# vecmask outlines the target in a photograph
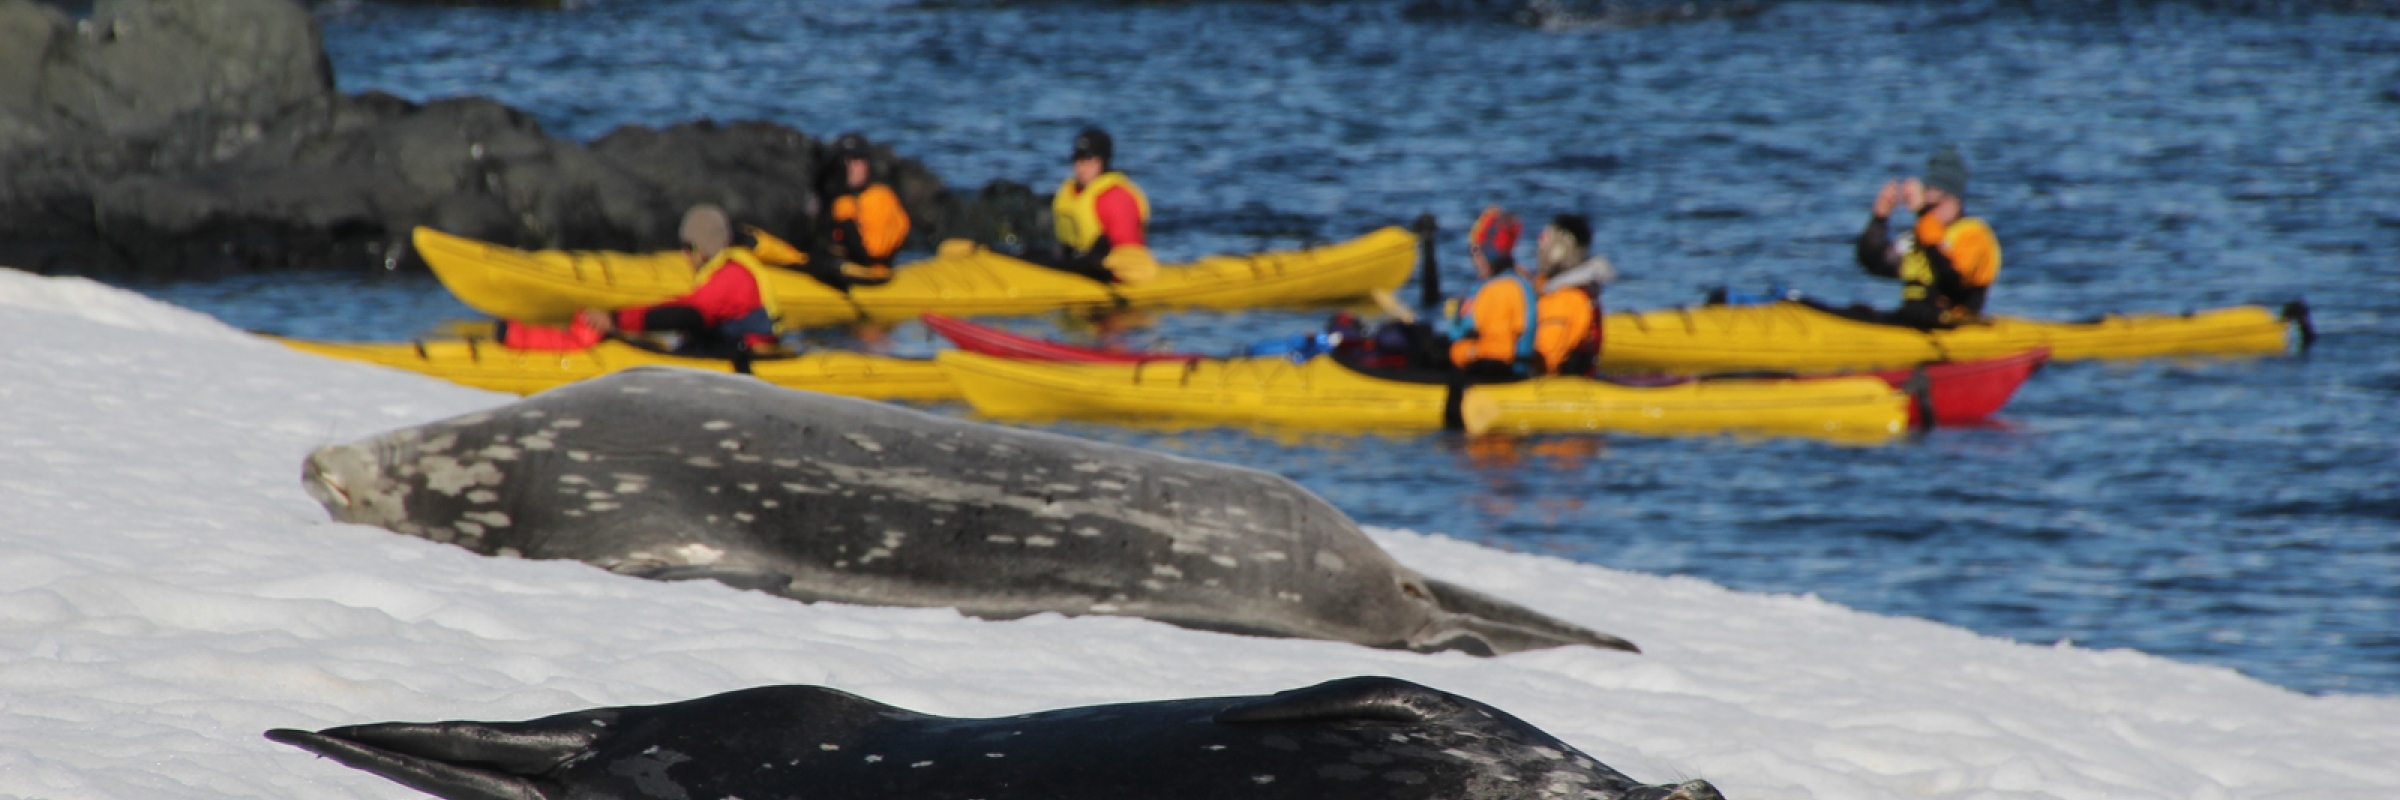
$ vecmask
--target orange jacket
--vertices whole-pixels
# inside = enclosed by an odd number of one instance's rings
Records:
[[[1921,247],[1937,248],[1948,258],[1962,285],[1968,288],[1989,287],[1996,278],[2000,265],[2000,252],[1996,237],[1988,225],[1973,217],[1962,218],[1955,223],[1946,224],[1931,214],[1918,216],[1915,228],[1915,239]]]
[[[1570,358],[1580,350],[1587,350],[1596,358],[1599,345],[1597,322],[1598,309],[1592,295],[1579,286],[1548,292],[1537,303],[1535,349],[1542,359],[1545,374],[1560,374]],[[1588,371],[1588,366],[1577,364],[1577,371]]]
[[[831,210],[835,225],[833,236],[845,260],[868,266],[887,267],[909,233],[910,220],[896,193],[883,183],[872,183],[860,190],[835,198]]]
[[[1528,291],[1533,285],[1531,279],[1511,273],[1485,282],[1462,306],[1460,323],[1451,348],[1451,360],[1456,367],[1464,368],[1478,361],[1495,361],[1507,364],[1517,364],[1521,355],[1530,357],[1532,353],[1523,353],[1529,317],[1528,295],[1538,293],[1538,287]]]

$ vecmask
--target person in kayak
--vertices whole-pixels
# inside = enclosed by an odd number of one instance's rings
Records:
[[[837,138],[832,148],[843,172],[843,182],[823,209],[819,228],[825,232],[818,248],[797,269],[835,288],[845,290],[854,285],[880,285],[889,281],[893,273],[893,258],[906,239],[912,223],[895,190],[875,179],[870,144],[860,133],[846,133]]]
[[[679,234],[687,261],[695,271],[694,290],[666,303],[609,310],[586,309],[578,313],[579,324],[604,333],[676,333],[682,335],[675,354],[739,359],[780,350],[780,331],[772,292],[767,291],[766,267],[746,248],[733,246],[731,225],[725,211],[711,204],[692,207],[682,221]]]
[[[1583,216],[1569,214],[1556,216],[1537,239],[1535,263],[1531,270],[1519,266],[1491,277],[1462,304],[1454,319],[1450,354],[1452,366],[1473,376],[1558,374],[1581,351],[1586,362],[1597,358],[1598,284],[1614,278],[1606,259],[1589,257],[1590,224]],[[1505,212],[1492,207],[1477,224],[1476,230],[1507,231]],[[1513,264],[1505,246],[1496,248],[1502,258],[1477,257],[1479,270],[1497,271],[1502,264]],[[1544,294],[1545,281],[1570,278],[1574,288]]]
[[[1924,179],[1886,182],[1875,200],[1872,219],[1856,240],[1856,258],[1869,274],[1897,279],[1903,283],[1902,304],[1885,321],[1926,330],[1953,326],[1978,319],[2001,264],[2001,251],[1991,228],[1980,218],[1965,216],[1963,208],[1968,172],[1956,148],[1944,146],[1930,158]],[[1888,218],[1902,201],[1916,213],[1914,231],[1895,239],[1890,235]]]
[[[1113,140],[1103,129],[1087,128],[1075,136],[1071,153],[1072,173],[1053,196],[1052,207],[1058,250],[1046,258],[1032,259],[1048,267],[1112,283],[1136,283],[1155,277],[1160,267],[1146,245],[1146,226],[1151,207],[1138,185],[1113,166]]]
[[[1591,252],[1591,231],[1589,221],[1579,215],[1560,215],[1546,231],[1538,247],[1536,277],[1543,290],[1536,309],[1535,351],[1539,354],[1546,374],[1587,376],[1595,373],[1603,341],[1601,320],[1604,313],[1602,288],[1616,279],[1616,271],[1607,257]]]

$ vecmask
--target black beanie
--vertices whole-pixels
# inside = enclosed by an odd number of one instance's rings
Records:
[[[1929,158],[1924,180],[1926,185],[1962,199],[1966,197],[1968,171],[1963,159],[1954,146],[1944,146]]]
[[[1113,163],[1113,141],[1108,133],[1097,127],[1089,127],[1078,133],[1074,139],[1071,160],[1077,160],[1087,157],[1095,157],[1106,163]]]
[[[1551,225],[1560,229],[1573,237],[1577,245],[1588,248],[1592,240],[1592,231],[1590,223],[1584,216],[1575,214],[1560,214],[1552,220]]]

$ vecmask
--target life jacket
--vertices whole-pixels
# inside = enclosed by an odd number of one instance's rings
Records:
[[[1930,244],[1917,241],[1913,233],[1908,236],[1897,277],[1903,283],[1902,296],[1904,302],[1938,301],[1937,305],[1950,306],[1950,298],[1937,296],[1936,287],[1938,280],[1930,260],[1929,248],[1939,248],[1946,256],[1953,244],[1968,236],[1993,237],[1987,223],[1977,217],[1962,217],[1946,226],[1942,241]],[[1988,286],[1991,278],[1997,276],[2000,254],[1994,241],[1992,274],[1983,285]]]
[[[846,276],[856,281],[878,283],[889,280],[892,274],[891,257],[905,241],[910,228],[910,220],[896,193],[884,183],[872,183],[834,199],[830,208],[833,227],[831,234],[836,250],[844,261],[840,268]]]
[[[1129,192],[1137,203],[1141,220],[1146,226],[1151,214],[1150,205],[1142,191],[1130,179],[1120,172],[1110,171],[1103,174],[1078,191],[1074,177],[1067,178],[1054,196],[1052,206],[1057,241],[1076,252],[1089,251],[1104,233],[1097,209],[1097,199],[1111,188],[1122,188]]]
[[[1569,285],[1547,292],[1541,299],[1542,308],[1537,315],[1545,324],[1567,327],[1568,336],[1537,337],[1536,346],[1549,373],[1561,375],[1589,375],[1595,371],[1604,336],[1602,300],[1598,288],[1586,285]]]
[[[1539,295],[1532,281],[1521,275],[1512,273],[1487,281],[1460,309],[1453,322],[1451,337],[1454,342],[1479,337],[1480,329],[1474,315],[1474,300],[1485,291],[1495,291],[1498,284],[1511,283],[1523,294],[1523,310],[1522,331],[1516,341],[1511,362],[1512,367],[1522,374],[1538,373],[1543,362],[1536,346],[1539,318]]]
[[[695,274],[694,286],[704,286],[721,270],[729,266],[734,266],[748,271],[757,287],[760,305],[749,313],[716,326],[718,332],[729,340],[746,342],[757,338],[776,339],[780,337],[780,312],[768,270],[756,255],[746,248],[730,246],[721,250]]]

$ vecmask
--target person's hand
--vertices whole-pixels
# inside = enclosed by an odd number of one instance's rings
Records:
[[[1901,199],[1901,183],[1896,180],[1890,180],[1883,185],[1874,202],[1873,211],[1876,218],[1881,219],[1890,216]]]
[[[604,333],[615,333],[615,326],[612,314],[602,310],[594,309],[583,309],[578,312],[577,320],[586,326]]]
[[[1923,208],[1925,203],[1924,196],[1924,185],[1920,179],[1912,177],[1905,181],[1902,188],[1904,198],[1909,208],[1913,211]]]

